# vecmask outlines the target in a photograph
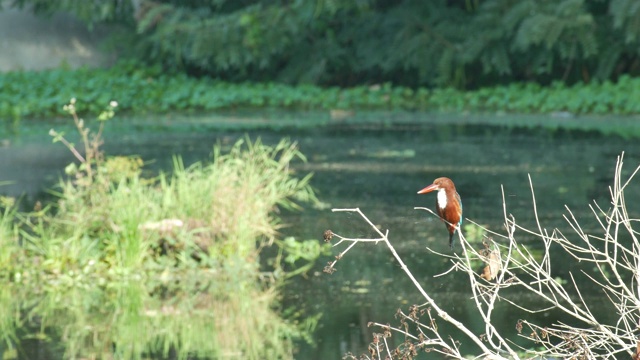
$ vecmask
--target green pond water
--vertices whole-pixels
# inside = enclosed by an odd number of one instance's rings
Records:
[[[107,125],[105,149],[109,155],[138,154],[149,163],[149,169],[170,169],[172,155],[181,155],[187,164],[208,159],[214,143],[231,144],[246,134],[272,145],[285,136],[297,141],[308,162],[293,166],[300,174],[315,173],[312,182],[326,208],[281,214],[288,226],[281,231],[284,236],[321,241],[326,228],[349,237],[369,237],[374,234],[362,220],[352,214],[332,213],[331,208],[360,208],[379,228],[388,229],[391,242],[424,288],[454,317],[468,324],[478,334],[485,331],[481,319],[475,313],[465,274],[455,272],[434,278],[451,266],[448,261],[425,250],[427,246],[441,252],[448,252],[448,236],[442,222],[415,206],[435,206],[435,195],[416,195],[417,191],[441,175],[453,178],[464,205],[465,231],[473,231],[472,221],[497,232],[503,229],[503,188],[507,209],[522,226],[535,228],[528,174],[535,188],[539,216],[543,227],[572,233],[563,217],[570,207],[587,232],[599,227],[587,205],[595,201],[607,207],[616,159],[624,150],[627,175],[640,163],[637,118],[572,118],[370,113],[343,121],[331,120],[323,113],[282,113],[238,114],[219,116],[177,117],[170,116],[147,119],[119,119]],[[396,324],[395,310],[424,302],[383,244],[360,244],[336,264],[338,271],[331,275],[321,272],[332,256],[323,257],[305,277],[297,277],[284,290],[284,308],[311,316],[322,314],[312,337],[315,344],[297,343],[297,359],[339,359],[347,352],[365,353],[374,329],[366,327],[369,321]],[[17,358],[58,358],[66,346],[86,346],[85,340],[69,341],[88,327],[100,327],[121,308],[100,305],[115,297],[138,299],[136,287],[117,289],[108,294],[79,292],[67,299],[50,299],[44,290],[31,294],[10,286],[3,286],[0,297],[15,302],[24,302],[21,312],[0,317],[0,330],[9,317],[18,318],[23,327],[11,341],[20,342],[25,350]],[[0,150],[1,180],[13,182],[0,188],[2,194],[14,195],[25,193],[27,203],[45,195],[42,191],[56,182],[71,156],[61,144],[52,144],[47,132],[51,126],[32,123],[22,123],[18,129],[4,129]],[[184,324],[201,318],[204,330],[209,312],[194,305],[199,301],[183,289],[180,296],[168,296],[142,308],[150,311],[137,328],[147,340],[161,332],[186,331]],[[520,317],[542,324],[563,320],[559,312],[552,310],[528,316],[505,304],[500,304],[494,317],[498,327],[519,341],[514,326]],[[627,203],[632,216],[639,216],[640,184],[627,188]],[[576,264],[561,257],[553,261],[559,278],[579,269]],[[121,335],[120,340],[135,350],[138,333]],[[193,335],[202,351],[198,356],[206,359],[206,336]],[[157,312],[176,314],[174,323],[159,323]],[[522,233],[520,239],[536,249],[536,239]],[[42,306],[43,301],[52,304],[66,301],[68,313],[55,306]],[[457,333],[444,325],[440,328],[455,338]],[[462,348],[474,351],[473,344],[462,342]],[[597,304],[599,296],[596,290],[590,294]],[[56,130],[66,127],[67,122],[55,126]],[[523,294],[522,302],[532,301]],[[45,322],[50,328],[39,330]]]

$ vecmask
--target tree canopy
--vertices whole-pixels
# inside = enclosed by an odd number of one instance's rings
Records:
[[[36,13],[50,14],[57,11],[72,12],[90,26],[102,23],[122,24],[136,40],[126,51],[141,59],[194,75],[204,75],[234,81],[273,81],[340,86],[386,82],[407,86],[453,86],[461,88],[474,88],[517,81],[530,81],[544,84],[556,80],[572,83],[583,81],[615,79],[622,74],[638,75],[640,71],[640,0],[630,0],[344,0],[118,0],[88,1],[14,0],[13,5],[32,6]]]

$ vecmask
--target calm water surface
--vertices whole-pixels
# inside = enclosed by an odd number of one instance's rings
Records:
[[[640,142],[594,132],[484,125],[453,116],[447,121],[430,121],[429,115],[414,115],[413,121],[400,124],[331,124],[319,129],[284,127],[280,130],[246,130],[220,127],[219,118],[209,123],[206,118],[195,121],[121,121],[109,125],[106,135],[106,149],[109,155],[139,154],[154,169],[170,169],[172,155],[179,153],[187,163],[208,159],[214,143],[231,144],[246,134],[254,138],[259,136],[267,143],[275,143],[284,136],[296,140],[309,162],[293,167],[301,174],[314,172],[313,183],[327,208],[282,214],[288,227],[282,230],[283,235],[304,239],[320,239],[326,228],[345,236],[370,237],[373,232],[356,215],[330,212],[330,208],[360,208],[378,227],[390,230],[390,239],[413,273],[427,291],[453,316],[469,324],[476,333],[485,332],[481,321],[475,314],[464,274],[453,273],[434,278],[449,267],[449,262],[424,250],[427,246],[439,251],[448,252],[448,236],[442,223],[424,211],[414,210],[415,206],[435,207],[435,195],[415,195],[417,191],[441,175],[453,178],[464,204],[464,217],[495,231],[502,230],[503,188],[508,211],[522,225],[534,228],[529,173],[534,186],[540,218],[545,228],[558,227],[570,237],[570,231],[562,217],[566,212],[565,205],[572,209],[587,230],[597,230],[597,225],[587,206],[594,200],[606,207],[616,157],[624,150],[627,174],[640,162]],[[328,276],[321,270],[332,257],[322,258],[305,277],[300,277],[285,290],[285,305],[304,309],[308,315],[323,313],[314,335],[315,345],[300,344],[297,359],[338,359],[347,352],[363,353],[371,339],[370,321],[397,324],[394,315],[398,308],[423,302],[382,243],[357,245],[337,265],[338,272]],[[5,194],[28,193],[27,201],[33,201],[60,176],[60,171],[72,158],[60,144],[53,144],[47,135],[49,127],[29,124],[19,134],[5,134],[0,159],[3,171],[0,180],[15,182],[0,189]],[[500,328],[513,332],[517,319],[526,315],[502,304],[494,316]],[[626,194],[629,211],[637,215],[640,186],[631,186]],[[550,323],[560,315],[551,311],[527,317],[540,323]],[[560,276],[575,268],[571,262],[558,259],[556,270]],[[521,233],[520,239],[536,247],[535,239]],[[475,349],[464,342],[462,348]]]

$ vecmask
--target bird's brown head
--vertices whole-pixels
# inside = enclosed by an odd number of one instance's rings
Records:
[[[442,189],[455,191],[455,186],[452,180],[446,177],[441,177],[436,179],[435,179],[432,184],[428,186],[417,192],[419,194],[425,194],[433,191]]]

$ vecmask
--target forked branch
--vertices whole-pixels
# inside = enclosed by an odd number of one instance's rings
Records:
[[[485,324],[485,333],[477,336],[463,323],[449,315],[429,294],[415,278],[389,241],[389,231],[382,232],[358,208],[333,210],[333,212],[356,212],[379,236],[372,239],[349,238],[327,231],[340,240],[333,246],[350,243],[324,270],[330,273],[335,271],[335,264],[360,242],[384,242],[402,269],[426,302],[421,305],[412,305],[408,312],[398,311],[401,326],[394,327],[375,323],[369,324],[382,328],[383,332],[376,337],[377,354],[371,357],[410,358],[420,350],[439,352],[453,358],[463,359],[456,341],[441,333],[438,328],[436,319],[452,324],[479,348],[478,358],[502,359],[507,356],[514,359],[544,357],[585,359],[626,357],[640,360],[640,241],[634,227],[640,220],[630,217],[624,193],[640,169],[636,168],[627,178],[623,179],[623,153],[617,160],[614,184],[610,189],[611,203],[608,210],[596,204],[591,207],[597,226],[602,232],[597,234],[588,233],[571,211],[564,217],[574,234],[569,239],[559,229],[547,230],[538,218],[533,181],[529,178],[531,190],[535,228],[531,229],[518,224],[513,216],[508,213],[503,189],[504,232],[500,233],[483,229],[485,233],[495,237],[497,241],[485,235],[481,245],[471,243],[460,233],[461,255],[447,255],[428,249],[434,256],[448,257],[451,262],[451,268],[438,276],[445,276],[454,270],[467,272],[469,282],[469,295]],[[492,316],[499,300],[532,314],[554,308],[563,312],[573,325],[558,321],[539,325],[522,318],[514,325],[519,335],[531,340],[530,346],[516,346],[512,337],[497,331]],[[566,273],[568,279],[558,280],[553,259],[561,253],[580,264],[594,264],[593,269],[580,267],[579,273]],[[576,278],[577,274],[602,291],[599,301],[594,303]],[[612,322],[602,315],[601,306],[603,297],[620,317]],[[403,335],[406,341],[392,352],[386,340],[393,332]],[[525,293],[537,299],[527,305],[522,305],[513,293]],[[480,273],[476,265],[479,260],[487,265]],[[517,292],[504,292],[505,288],[517,288]],[[428,208],[416,208],[436,215]]]
[[[353,208],[349,209],[331,209],[335,212],[353,212],[358,214],[380,237],[375,239],[360,239],[348,238],[335,233],[331,234],[340,240],[333,246],[336,246],[344,242],[351,242],[347,249],[339,254],[336,258],[336,260],[332,262],[325,268],[325,272],[333,272],[335,263],[339,260],[356,244],[362,242],[384,242],[402,269],[412,282],[416,288],[424,298],[429,306],[436,312],[439,318],[453,325],[467,335],[471,340],[475,342],[484,354],[488,355],[493,353],[483,342],[483,341],[470,330],[461,322],[451,316],[437,304],[423,288],[410,271],[388,239],[388,230],[383,233],[373,224],[359,208]],[[445,341],[441,338],[435,342],[440,346],[447,349],[449,355],[460,359],[464,358],[457,347],[454,342]],[[431,344],[434,339],[427,339],[423,342],[418,343],[418,346]]]

